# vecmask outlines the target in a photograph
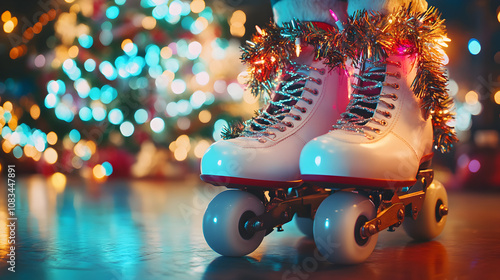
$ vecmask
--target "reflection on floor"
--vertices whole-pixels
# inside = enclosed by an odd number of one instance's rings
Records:
[[[401,228],[393,233],[381,232],[376,250],[364,264],[353,266],[336,266],[323,261],[312,240],[302,237],[294,223],[286,224],[283,232],[274,232],[265,238],[263,244],[252,254],[243,258],[222,257],[212,251],[205,242],[201,230],[201,222],[204,211],[213,196],[223,190],[203,183],[195,176],[182,181],[171,182],[153,181],[110,181],[98,186],[70,180],[66,186],[53,186],[41,177],[30,177],[18,182],[16,214],[18,221],[16,237],[16,273],[7,272],[7,256],[9,252],[7,220],[7,199],[5,182],[0,182],[0,254],[0,278],[7,279],[241,279],[399,279],[496,279],[500,257],[500,211],[496,211],[500,197],[499,193],[490,194],[449,192],[450,213],[444,233],[434,241],[425,243],[413,243]]]

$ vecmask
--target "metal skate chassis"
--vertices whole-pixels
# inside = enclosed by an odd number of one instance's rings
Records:
[[[365,239],[385,229],[393,231],[400,226],[405,218],[417,219],[426,195],[426,190],[433,180],[433,169],[425,169],[418,172],[415,184],[411,187],[398,190],[387,188],[349,187],[334,189],[328,189],[304,185],[300,187],[287,190],[281,189],[271,190],[264,192],[260,189],[251,187],[239,188],[255,195],[264,202],[266,210],[262,215],[242,218],[239,225],[239,231],[242,236],[252,236],[258,231],[265,230],[268,235],[275,227],[279,231],[283,231],[282,225],[292,220],[295,214],[300,217],[310,218],[314,219],[317,210],[322,201],[334,192],[343,191],[356,192],[370,198],[378,212],[375,218],[360,225],[355,231],[358,238]],[[448,214],[448,206],[443,204],[437,204],[435,212],[436,220],[440,220],[444,216]]]

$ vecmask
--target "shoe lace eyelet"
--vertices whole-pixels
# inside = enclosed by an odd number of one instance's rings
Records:
[[[392,85],[396,90],[399,90],[400,88],[399,84],[395,83]]]
[[[309,99],[308,102],[309,105],[313,104],[313,100],[311,99]]]
[[[322,69],[319,69],[318,72],[322,75],[323,75],[327,72],[326,71],[323,67]]]
[[[397,72],[395,77],[398,79],[401,79],[401,73],[399,72]]]
[[[267,140],[263,138],[259,138],[258,141],[261,143],[266,143],[267,141]]]
[[[302,120],[301,116],[296,115],[295,117],[294,115],[294,119],[298,121],[301,121]]]
[[[384,115],[386,118],[390,119],[392,116],[390,112],[385,112]]]
[[[314,95],[318,95],[319,93],[319,91],[317,89],[313,89],[315,90],[311,93]]]
[[[320,79],[316,79],[315,82],[319,85],[321,85],[322,84],[322,80]]]
[[[394,109],[395,107],[395,105],[390,103],[388,105],[389,110],[390,109]]]
[[[293,128],[294,126],[295,125],[291,122],[289,122],[285,123],[286,126],[290,128]]]
[[[391,97],[392,100],[394,101],[398,100],[398,96],[396,94],[392,94]]]
[[[302,107],[300,110],[302,113],[306,113],[307,111],[307,109]]]
[[[377,134],[381,134],[381,130],[379,129],[374,129],[374,132]]]
[[[382,119],[380,123],[382,124],[380,125],[387,126],[387,121],[383,120]]]
[[[286,131],[286,127],[284,126],[280,126],[279,129],[280,132],[285,132]]]

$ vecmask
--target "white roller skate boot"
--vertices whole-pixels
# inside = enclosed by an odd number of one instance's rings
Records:
[[[233,139],[219,141],[210,146],[203,157],[201,163],[201,179],[215,185],[238,186],[280,187],[284,188],[296,186],[301,184],[299,165],[300,152],[305,144],[314,137],[324,134],[331,128],[331,124],[337,119],[348,101],[348,76],[346,72],[338,68],[331,70],[320,60],[314,59],[314,48],[303,44],[300,56],[294,59],[288,68],[284,70],[270,101],[261,111],[260,115],[249,122],[240,136]]]
[[[417,98],[411,89],[417,70],[418,55],[391,55],[385,59],[377,61],[364,60],[359,63],[358,71],[355,75],[356,80],[353,84],[354,91],[346,110],[330,132],[311,141],[302,150],[300,161],[301,176],[305,181],[334,183],[344,185],[378,187],[395,189],[413,185],[416,180],[416,175],[420,166],[431,160],[433,144],[433,126],[431,120],[421,109],[421,99]]]

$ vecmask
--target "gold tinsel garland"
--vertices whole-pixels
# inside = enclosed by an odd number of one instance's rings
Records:
[[[248,67],[247,71],[249,75],[247,82],[248,87],[255,96],[263,95],[269,95],[275,86],[275,80],[281,73],[281,71],[290,65],[292,59],[296,57],[298,52],[300,53],[300,44],[307,44],[315,47],[315,52],[316,58],[326,58],[322,49],[326,40],[331,36],[331,32],[317,27],[312,22],[301,22],[297,20],[293,20],[292,22],[286,23],[281,27],[272,22],[264,29],[257,27],[257,32],[253,37],[251,41],[247,41],[245,46],[241,48],[242,52],[241,59]],[[333,67],[344,63],[342,55],[338,52],[333,50],[328,53],[328,64]]]
[[[257,34],[242,49],[241,60],[248,65],[249,78],[247,84],[254,95],[264,94],[269,95],[274,87],[276,79],[284,68],[288,66],[294,56],[300,43],[305,43],[315,47],[316,59],[325,59],[325,63],[332,68],[339,66],[343,67],[346,59],[350,58],[355,65],[364,59],[383,60],[393,54],[405,55],[415,53],[419,54],[418,68],[416,77],[412,84],[412,89],[417,97],[422,98],[422,106],[427,115],[431,115],[434,129],[434,147],[442,152],[447,152],[458,140],[453,128],[447,124],[454,118],[451,110],[453,103],[446,89],[447,79],[444,67],[441,61],[444,53],[442,47],[447,45],[446,29],[438,11],[433,7],[422,13],[414,13],[409,6],[388,15],[383,15],[377,12],[362,11],[349,18],[340,33],[337,29],[326,30],[315,27],[312,23],[305,23],[294,21],[279,27],[272,23],[265,29],[258,28]],[[235,124],[225,130],[223,134],[224,139],[234,138],[241,134],[250,122]]]

